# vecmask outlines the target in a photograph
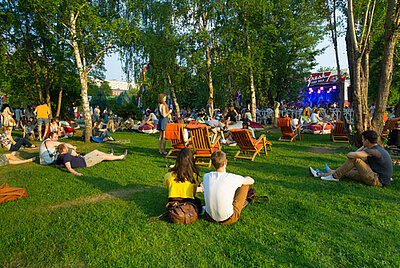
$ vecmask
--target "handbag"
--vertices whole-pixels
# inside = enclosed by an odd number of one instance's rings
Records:
[[[12,117],[9,121],[10,125],[8,125],[12,127],[16,126],[16,123],[14,119]]]
[[[24,188],[21,188],[9,187],[7,183],[3,183],[0,187],[0,204],[5,201],[9,201],[21,198],[23,196],[27,196],[27,193]]]
[[[153,217],[149,218],[149,222],[154,222],[154,220],[162,217],[167,216],[168,222],[175,223],[182,223],[186,225],[187,224],[194,222],[198,219],[198,213],[197,208],[193,203],[187,202],[182,202],[182,203],[175,201],[171,202],[168,202],[166,206],[166,212],[156,217]]]
[[[247,196],[247,201],[252,204],[255,203],[268,203],[269,201],[269,197],[267,196],[257,196],[256,194],[256,190],[254,188],[250,187],[249,188]],[[253,199],[265,199],[262,201],[257,201]]]

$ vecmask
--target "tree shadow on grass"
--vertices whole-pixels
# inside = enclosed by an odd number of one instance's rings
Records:
[[[275,180],[264,178],[259,178],[255,177],[256,183],[263,183],[275,185],[291,189],[305,192],[335,194],[354,196],[361,197],[365,199],[374,199],[380,201],[387,201],[395,203],[399,202],[398,196],[385,193],[385,188],[370,188],[371,186],[345,179],[335,183],[322,181],[317,178],[311,178],[309,176],[308,167],[301,167],[288,164],[292,161],[285,161],[284,164],[280,164],[264,162],[249,162],[252,163],[248,165],[235,161],[236,162],[231,161],[227,165],[244,170],[246,170],[241,174],[250,174],[254,171],[260,171],[275,178],[283,178]],[[312,155],[310,161],[322,162],[325,158]],[[395,182],[390,186],[386,186],[394,189],[398,189],[397,183]],[[309,182],[304,183],[302,177],[309,177]],[[290,156],[290,158],[298,158],[294,157]],[[298,171],[302,171],[300,175]],[[291,175],[294,180],[291,180]],[[318,183],[313,181],[311,180],[318,181]]]
[[[78,178],[84,182],[95,187],[103,192],[107,197],[102,197],[99,201],[116,198],[126,201],[132,201],[139,207],[143,214],[150,217],[160,213],[164,207],[167,201],[166,189],[162,187],[143,184],[134,183],[130,183],[126,185],[122,185],[114,181],[109,180],[99,177],[78,176]],[[94,202],[96,202],[96,198],[94,198]]]

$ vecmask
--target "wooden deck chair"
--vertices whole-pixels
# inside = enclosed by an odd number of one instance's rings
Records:
[[[382,132],[381,137],[384,138],[388,135],[389,131],[394,129],[395,123],[400,120],[400,117],[396,117],[398,118],[388,118],[383,128]]]
[[[166,131],[166,138],[170,141],[172,148],[168,153],[165,158],[177,158],[177,156],[172,154],[176,153],[179,153],[182,149],[187,148],[191,148],[191,143],[190,145],[191,137],[187,140],[185,140],[184,135],[184,124],[167,124]]]
[[[258,154],[259,156],[261,151],[263,148],[266,156],[267,154],[267,145],[272,152],[271,142],[267,141],[265,135],[263,134],[256,140],[252,138],[250,130],[246,129],[232,129],[230,131],[234,140],[235,140],[240,148],[234,157],[235,161],[236,158],[247,159],[253,161]],[[244,154],[248,153],[253,156],[238,156],[241,152]]]
[[[297,139],[301,140],[302,138],[302,134],[299,128],[300,126],[293,127],[291,123],[291,119],[287,117],[288,118],[278,118],[277,124],[281,129],[282,135],[279,139],[279,141],[286,141],[291,142],[297,138]]]
[[[192,144],[194,152],[194,157],[196,161],[196,164],[202,165],[206,165],[211,166],[211,154],[217,150],[221,150],[221,146],[219,142],[221,137],[217,137],[216,141],[212,144],[210,140],[210,135],[208,129],[209,127],[205,125],[190,126],[192,127],[187,126],[188,129],[190,129],[192,140]],[[210,158],[209,162],[202,162],[199,160],[203,158]]]
[[[334,126],[331,132],[331,140],[334,142],[346,142],[348,143],[349,141],[344,131],[344,125],[343,121],[336,121]]]

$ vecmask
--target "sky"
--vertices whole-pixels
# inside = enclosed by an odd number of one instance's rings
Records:
[[[336,67],[335,54],[332,41],[328,36],[316,47],[319,49],[326,47],[326,49],[324,53],[316,58],[318,65],[313,71],[315,71],[320,67]],[[106,72],[105,71],[106,80],[126,81],[125,75],[123,73],[119,59],[118,54],[113,54],[105,58],[105,62]],[[348,68],[345,39],[343,36],[338,38],[339,62],[340,60],[341,69],[345,69]]]

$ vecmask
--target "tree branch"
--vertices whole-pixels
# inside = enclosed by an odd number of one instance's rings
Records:
[[[96,67],[103,56],[101,55],[104,54],[106,52],[111,45],[113,38],[111,38],[108,43],[106,47],[98,53],[97,54],[94,59],[90,62],[88,66],[94,65],[87,71],[88,74]]]

